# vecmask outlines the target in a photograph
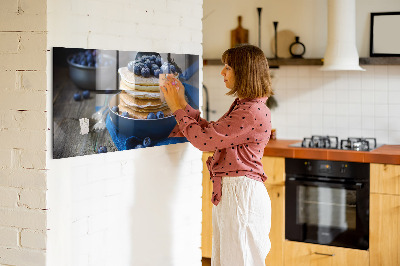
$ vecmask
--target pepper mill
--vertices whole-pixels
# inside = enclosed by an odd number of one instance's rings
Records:
[[[278,21],[275,21],[273,22],[275,34],[275,59],[279,58],[278,57],[277,44],[277,31]]]

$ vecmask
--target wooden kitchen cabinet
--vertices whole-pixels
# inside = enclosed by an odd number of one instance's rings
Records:
[[[380,193],[385,194],[400,195],[400,165],[382,164],[378,164],[370,163],[370,193]]]
[[[285,159],[282,157],[263,157],[262,162],[268,178],[265,184],[266,187],[271,200],[272,210],[272,216],[270,237],[271,243],[271,249],[266,259],[266,265],[283,265],[283,261],[284,225],[284,182],[285,178],[284,173],[284,165]],[[212,189],[212,184],[210,181],[210,176],[206,164],[207,158],[214,153],[208,152],[204,152],[202,157],[203,163],[203,183],[202,206],[202,257],[211,258],[212,252],[212,205],[211,201]]]
[[[291,241],[285,240],[284,247],[284,265],[287,266],[336,266],[365,266],[369,265],[369,251],[346,248],[314,244]]]
[[[370,180],[371,184],[370,205],[370,266],[381,265],[400,265],[400,183],[400,165],[378,164],[371,164]]]

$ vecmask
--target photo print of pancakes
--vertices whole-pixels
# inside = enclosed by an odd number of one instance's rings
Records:
[[[55,159],[125,150],[180,143],[188,141],[183,137],[169,137],[176,124],[175,118],[160,92],[160,79],[167,74],[171,74],[182,82],[185,88],[185,96],[188,103],[195,109],[199,109],[199,55],[150,52],[68,48],[54,47],[53,52],[53,157]]]

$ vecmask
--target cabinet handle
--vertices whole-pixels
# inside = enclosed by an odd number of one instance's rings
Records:
[[[335,254],[328,254],[324,253],[314,252],[314,254],[319,255],[331,256],[335,256]]]

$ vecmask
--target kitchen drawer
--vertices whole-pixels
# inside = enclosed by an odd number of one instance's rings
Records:
[[[285,266],[320,266],[348,266],[364,266],[369,265],[369,253],[368,251],[353,249],[329,246],[297,242],[285,240],[284,263]]]
[[[400,165],[382,164],[376,164],[370,163],[370,189],[371,193],[380,193],[385,194],[400,195]]]

